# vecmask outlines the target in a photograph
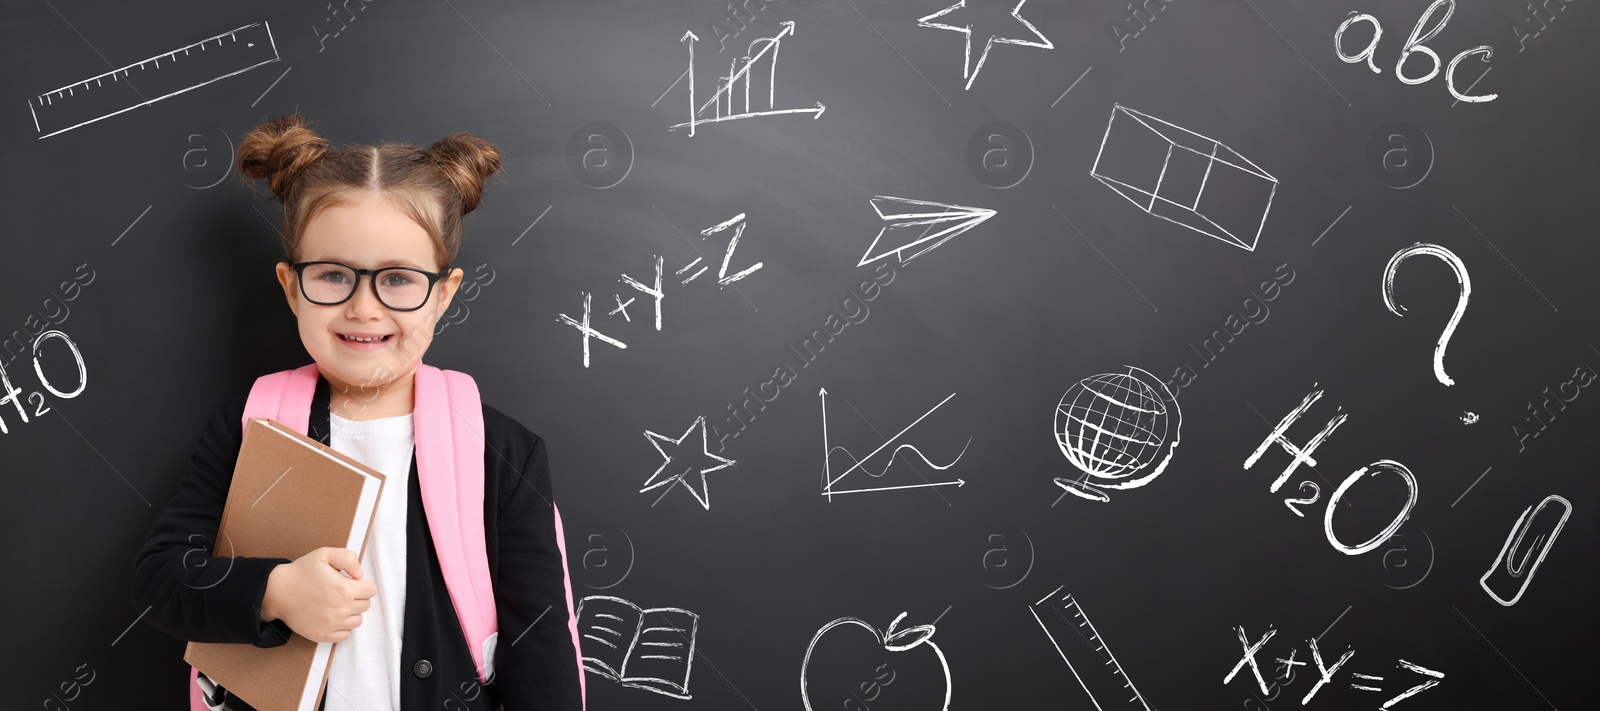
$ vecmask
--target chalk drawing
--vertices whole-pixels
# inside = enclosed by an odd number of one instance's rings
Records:
[[[627,349],[626,344],[618,340],[605,335],[591,327],[591,293],[583,292],[583,313],[581,320],[572,318],[564,313],[558,313],[557,321],[575,327],[582,335],[583,364],[586,369],[591,365],[589,338],[595,338],[622,349]],[[657,316],[659,325],[659,301]]]
[[[1423,84],[1438,75],[1442,62],[1439,54],[1424,44],[1444,30],[1456,7],[1455,0],[1435,0],[1421,15],[1401,49],[1393,71],[1398,80],[1407,85]],[[1382,74],[1375,62],[1375,54],[1383,33],[1381,22],[1372,15],[1352,11],[1336,30],[1333,39],[1336,56],[1345,63],[1357,64],[1364,61],[1372,72]],[[1459,102],[1480,103],[1494,100],[1499,94],[1467,95],[1457,89],[1454,74],[1458,64],[1469,56],[1481,55],[1481,61],[1487,64],[1493,56],[1493,48],[1488,45],[1481,45],[1456,54],[1445,69],[1445,82],[1450,93]],[[1366,47],[1356,54],[1346,53],[1344,33],[1358,23],[1366,23],[1372,26],[1373,34]],[[1404,69],[1412,55],[1419,55],[1432,64],[1427,73],[1419,77],[1406,75]],[[1429,26],[1430,20],[1440,8],[1445,11],[1436,24]],[[1470,92],[1476,85],[1476,81],[1466,89]]]
[[[1409,517],[1418,499],[1418,483],[1414,474],[1400,462],[1384,459],[1361,468],[1350,474],[1337,486],[1327,502],[1324,517],[1324,530],[1326,538],[1335,549],[1347,555],[1359,555],[1375,549],[1394,536]],[[1407,489],[1407,498],[1395,516],[1378,534],[1359,544],[1346,544],[1333,532],[1333,522],[1338,505],[1348,490],[1370,475],[1374,476],[1387,472],[1399,476]],[[1297,406],[1288,413],[1245,461],[1245,470],[1252,468],[1272,445],[1276,444],[1293,457],[1290,464],[1269,487],[1269,492],[1276,493],[1302,463],[1315,469],[1317,462],[1312,455],[1336,429],[1346,422],[1348,416],[1340,412],[1303,446],[1296,445],[1287,438],[1286,432],[1324,393],[1314,388]],[[1303,492],[1310,488],[1310,497],[1286,499],[1284,504],[1297,516],[1304,517],[1304,513],[1295,505],[1312,505],[1321,499],[1322,489],[1317,483],[1307,480],[1299,483],[1296,489]]]
[[[655,272],[653,286],[648,286],[625,273],[621,274],[619,281],[628,285],[646,294],[654,299],[654,312],[655,316],[654,325],[655,330],[660,331],[662,327],[662,303],[664,299],[664,292],[662,288],[662,282],[664,258],[656,254],[654,262]]]
[[[931,640],[936,630],[933,624],[899,628],[899,624],[908,614],[903,612],[894,618],[886,630],[881,631],[864,620],[852,616],[833,620],[820,628],[809,643],[802,661],[800,680],[803,704],[807,711],[823,708],[834,708],[831,698],[820,702],[829,706],[812,706],[813,681],[809,674],[818,642],[831,632],[841,645],[847,643],[843,635],[853,627],[865,629],[870,635],[870,639],[864,639],[861,643],[872,645],[880,658],[900,658],[902,654],[907,658],[903,665],[912,666],[916,664],[915,656],[920,652],[932,651],[933,655],[926,666],[936,664],[943,677],[943,704],[938,711],[949,710],[951,695],[951,676],[948,663],[941,649]],[[853,699],[847,699],[844,706],[848,710],[860,709],[866,711],[865,704],[852,705]],[[927,711],[935,711],[930,705]]]
[[[866,463],[940,407],[954,397],[952,393],[864,457],[858,459],[848,450],[841,446],[830,446],[827,418],[826,389],[819,390],[822,407],[824,458],[824,467],[822,493],[831,502],[834,495],[947,486],[962,487],[965,483],[964,479],[916,484],[852,489],[838,489],[834,486],[851,473],[859,469],[870,476],[880,477],[887,473],[902,450],[909,450],[931,468],[942,471],[954,466],[961,459],[971,441],[970,437],[955,458],[943,465],[935,464],[914,445],[902,443],[894,448],[881,469],[874,473],[865,467]],[[841,451],[854,462],[851,466],[836,476],[832,475],[831,464],[832,455],[835,450]]]
[[[1317,639],[1309,639],[1308,644],[1313,660],[1314,665],[1320,676],[1302,700],[1301,704],[1306,705],[1323,686],[1332,679],[1333,675],[1347,662],[1352,658],[1355,653],[1354,649],[1347,649],[1337,661],[1330,667],[1326,666],[1321,655]]]
[[[1397,666],[1427,677],[1422,683],[1412,687],[1391,698],[1380,705],[1380,709],[1389,709],[1404,700],[1440,684],[1446,674],[1407,661],[1403,659],[1398,659]],[[1356,673],[1352,672],[1352,677],[1362,679],[1362,684],[1352,683],[1351,688],[1357,690],[1372,692],[1383,692],[1382,688],[1370,685],[1375,682],[1383,681],[1385,677]]]
[[[969,207],[887,196],[876,196],[869,201],[883,222],[887,223],[876,236],[856,266],[862,266],[894,255],[903,264],[934,249],[995,215],[996,210]],[[894,231],[893,238],[880,249],[879,245],[890,231]],[[936,231],[931,231],[932,225],[947,225]],[[938,212],[925,211],[930,207],[943,208]]]
[[[706,237],[725,230],[731,226],[736,226],[718,272],[718,282],[721,287],[725,287],[734,282],[742,279],[763,267],[764,263],[758,262],[731,275],[728,272],[730,262],[741,238],[747,223],[745,213],[740,213],[730,219],[701,231],[702,235]],[[696,277],[701,272],[696,272]]]
[[[963,70],[963,78],[967,79],[964,89],[969,90],[982,68],[992,47],[998,43],[1046,49],[1054,49],[1053,44],[1031,23],[1019,14],[1026,0],[1020,0],[1010,14],[1032,34],[1037,40],[1001,37],[992,33],[986,41],[975,67],[971,62],[972,42],[972,32],[971,25],[955,25],[931,21],[966,7],[966,0],[959,0],[956,4],[921,18],[917,22],[918,26],[961,32],[964,36],[965,48]]]
[[[1063,592],[1063,585],[1028,607],[1083,689],[1088,693],[1096,709],[1103,711],[1134,709],[1149,711],[1150,707],[1125,673],[1105,642],[1092,625],[1073,595]]]
[[[1312,662],[1294,661],[1299,648],[1292,649],[1288,658],[1278,658],[1277,662],[1287,670],[1295,666],[1310,666],[1318,675],[1309,691],[1302,697],[1300,705],[1305,706],[1355,656],[1355,649],[1349,648],[1330,666],[1324,660],[1319,645],[1320,637],[1306,640]],[[1255,644],[1250,642],[1242,626],[1235,626],[1235,630],[1243,651],[1242,657],[1223,679],[1226,686],[1246,665],[1250,667],[1265,698],[1272,701],[1281,690],[1277,684],[1268,685],[1262,675],[1256,656],[1264,645],[1275,635],[1276,629],[1270,628]],[[1390,709],[1404,700],[1438,685],[1445,674],[1399,658],[1396,666],[1426,677],[1424,681],[1401,692],[1380,705],[1379,709]],[[1383,676],[1351,672],[1351,689],[1369,692],[1384,692],[1376,683],[1386,680]],[[1245,708],[1253,708],[1248,700]],[[1287,678],[1293,679],[1291,670]],[[1280,673],[1279,679],[1286,678]]]
[[[699,620],[696,613],[681,608],[665,607],[643,608],[623,598],[595,594],[579,601],[576,614],[585,669],[626,686],[680,699],[692,699],[689,687]]]
[[[1158,477],[1169,465],[1179,443],[1182,413],[1174,396],[1160,379],[1141,369],[1126,365],[1127,373],[1105,373],[1082,379],[1064,394],[1055,410],[1054,427],[1056,443],[1069,461],[1095,483],[1072,477],[1057,477],[1054,482],[1068,493],[1090,500],[1105,502],[1110,498],[1102,489],[1129,489],[1141,487]]]
[[[1277,424],[1262,444],[1245,460],[1244,469],[1249,470],[1262,457],[1271,445],[1277,444],[1291,455],[1292,459],[1289,465],[1269,487],[1269,492],[1276,493],[1302,463],[1314,468],[1318,462],[1311,456],[1334,431],[1347,420],[1348,415],[1339,412],[1314,436],[1303,447],[1290,442],[1285,435],[1289,427],[1308,411],[1312,405],[1324,395],[1322,390],[1314,389]]]
[[[57,89],[42,93],[29,100],[29,109],[41,139],[166,99],[279,60],[268,22],[260,22],[244,26]]]
[[[1480,579],[1480,585],[1490,597],[1503,606],[1512,606],[1520,600],[1573,511],[1569,500],[1557,495],[1549,495],[1536,506],[1524,510],[1513,525],[1498,555]],[[1560,511],[1552,526],[1549,520],[1558,514],[1541,515],[1553,502],[1556,506],[1550,510]],[[1548,527],[1549,531],[1536,534],[1524,547],[1529,532]]]
[[[1434,352],[1433,367],[1436,379],[1448,387],[1456,382],[1446,374],[1443,365],[1444,353],[1450,339],[1461,319],[1467,306],[1471,293],[1471,281],[1465,266],[1461,259],[1447,248],[1437,245],[1418,242],[1412,246],[1400,250],[1391,257],[1384,270],[1382,292],[1385,305],[1394,314],[1404,316],[1405,307],[1396,304],[1393,292],[1395,275],[1401,262],[1413,256],[1424,255],[1436,257],[1448,264],[1458,282],[1460,290],[1455,310],[1440,335]]]
[[[664,486],[682,485],[706,510],[710,508],[708,486],[704,474],[733,466],[737,461],[709,453],[705,416],[699,416],[679,438],[674,439],[646,430],[643,434],[664,458],[663,462],[647,481],[640,493]],[[699,431],[701,452],[685,451],[685,444],[696,431]],[[714,465],[703,467],[681,461],[692,457],[702,457],[716,461]]]
[[[689,60],[688,75],[690,114],[688,121],[672,125],[669,130],[688,127],[688,136],[694,136],[697,125],[765,116],[788,114],[812,114],[813,119],[820,118],[826,107],[818,100],[812,108],[775,109],[775,100],[777,60],[782,39],[794,33],[795,23],[791,21],[780,22],[782,28],[775,36],[755,39],[748,46],[746,55],[733,59],[727,76],[718,77],[716,90],[710,99],[697,106],[696,102],[694,70],[694,46],[699,37],[689,30],[679,39],[689,45]],[[768,86],[767,111],[752,111],[750,97],[751,69],[770,53],[767,82]],[[741,79],[743,80],[742,107],[737,113],[734,107]],[[709,118],[700,117],[714,104],[716,112]],[[756,45],[761,45],[760,51],[756,51]]]
[[[1252,252],[1263,229],[1279,180],[1224,144],[1174,124],[1115,104],[1090,175],[1147,213]]]
[[[1395,534],[1408,518],[1416,503],[1418,492],[1417,479],[1404,464],[1391,460],[1379,460],[1350,474],[1336,489],[1329,499],[1324,514],[1324,527],[1326,538],[1335,549],[1348,555],[1358,555],[1375,549]],[[1399,475],[1406,486],[1407,498],[1400,510],[1386,527],[1365,542],[1354,545],[1344,543],[1333,533],[1333,520],[1342,496],[1355,484],[1367,476],[1385,472]]]
[[[1241,658],[1223,679],[1223,685],[1230,683],[1233,679],[1247,664],[1250,668],[1263,694],[1270,693],[1266,682],[1260,671],[1259,662],[1256,658],[1261,649],[1276,633],[1275,627],[1270,627],[1257,642],[1251,643],[1243,627],[1239,625],[1234,628],[1243,651]]]

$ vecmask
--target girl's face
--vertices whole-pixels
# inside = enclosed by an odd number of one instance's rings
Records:
[[[321,305],[305,300],[293,269],[279,262],[276,273],[297,320],[300,338],[335,393],[353,394],[364,391],[369,401],[393,383],[409,394],[412,373],[432,340],[436,322],[447,310],[464,273],[458,267],[436,284],[423,307],[413,311],[395,311],[384,306],[372,291],[370,274],[361,276],[354,296],[340,305]],[[390,266],[405,266],[433,272],[438,270],[432,240],[423,228],[379,194],[360,193],[342,204],[329,207],[308,222],[300,239],[298,261],[336,261],[356,268],[373,269]],[[346,337],[382,337],[382,343],[354,343]]]

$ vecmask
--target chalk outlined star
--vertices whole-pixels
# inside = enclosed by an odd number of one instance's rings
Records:
[[[1007,38],[991,35],[985,45],[976,66],[971,66],[971,48],[972,44],[971,25],[959,26],[929,21],[965,7],[965,0],[959,0],[956,4],[919,19],[916,24],[923,27],[944,29],[963,33],[965,37],[965,53],[963,71],[963,77],[968,80],[964,89],[969,89],[982,67],[993,44],[997,42],[1046,49],[1054,49],[1053,44],[1032,24],[1020,16],[1020,9],[1027,0],[1020,0],[1010,14],[1038,38],[1037,42],[1025,39]]]
[[[644,435],[664,458],[663,462],[647,481],[641,493],[663,486],[682,484],[705,509],[709,510],[709,493],[704,474],[733,466],[736,461],[709,453],[704,415],[698,417],[677,440],[646,430]],[[697,428],[700,432],[702,456],[722,463],[697,470],[692,467],[683,468],[678,473],[663,477],[663,473],[667,471],[686,442]],[[698,491],[689,476],[698,473],[699,485]],[[672,453],[663,447],[663,443],[672,445]]]

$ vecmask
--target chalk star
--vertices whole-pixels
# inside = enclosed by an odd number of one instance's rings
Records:
[[[647,430],[643,433],[664,458],[664,462],[652,475],[640,492],[674,484],[681,484],[709,511],[709,494],[705,474],[731,466],[737,462],[709,453],[705,420],[703,414],[676,440]],[[698,456],[720,462],[713,466],[701,468],[679,461],[677,473],[662,477],[679,457],[686,441],[697,429],[701,432],[701,452]],[[699,489],[689,476],[698,472]],[[671,454],[662,444],[672,444]],[[687,457],[697,456],[691,449]]]
[[[1020,0],[1010,14],[1038,39],[1038,42],[1024,39],[1001,37],[992,33],[985,44],[976,66],[972,68],[970,59],[972,42],[971,24],[959,26],[929,21],[966,6],[966,0],[959,0],[956,4],[917,20],[919,26],[949,30],[963,33],[966,37],[963,77],[967,78],[965,89],[969,89],[982,67],[992,46],[995,42],[1047,49],[1054,49],[1053,45],[1036,27],[1020,16],[1020,9],[1027,0]]]

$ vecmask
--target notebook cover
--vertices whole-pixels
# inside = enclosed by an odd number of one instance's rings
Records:
[[[294,560],[322,546],[345,547],[363,554],[385,478],[382,473],[272,420],[252,417],[247,423],[212,554],[229,557],[278,557]],[[261,711],[310,711],[316,709],[326,688],[327,672],[336,643],[317,643],[293,633],[285,645],[263,648],[245,643],[189,643],[183,659],[236,696]],[[318,687],[314,696],[307,694],[312,683]]]

